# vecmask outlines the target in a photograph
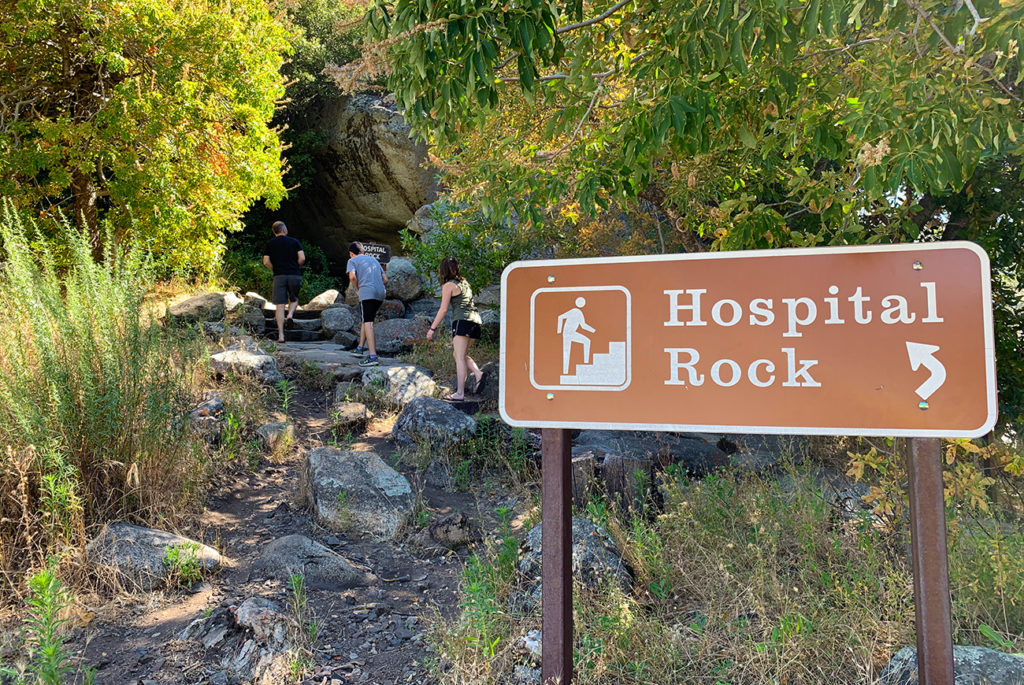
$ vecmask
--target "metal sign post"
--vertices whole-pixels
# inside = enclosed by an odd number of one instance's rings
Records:
[[[572,539],[571,438],[568,429],[542,429],[542,685],[570,685],[572,674],[573,638],[572,578],[571,573]]]
[[[542,674],[544,685],[568,685],[572,676],[571,457],[568,429],[680,431],[685,432],[895,436],[912,438],[908,456],[919,673],[924,685],[953,685],[952,644],[944,503],[939,438],[972,438],[987,434],[996,422],[995,368],[989,259],[980,246],[963,242],[515,262],[502,275],[500,414],[509,425],[543,429],[543,623]]]
[[[912,438],[907,449],[912,558],[917,644],[918,682],[922,685],[954,685],[953,655],[944,494],[940,440],[936,438]]]

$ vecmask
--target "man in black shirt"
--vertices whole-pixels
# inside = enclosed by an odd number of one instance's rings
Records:
[[[276,320],[278,328],[278,343],[285,343],[284,332],[286,318],[290,326],[295,311],[298,305],[298,295],[301,284],[301,266],[305,261],[305,255],[299,242],[287,235],[287,228],[284,222],[278,221],[271,226],[275,237],[266,244],[263,259],[264,265],[273,271],[272,303],[276,305]],[[287,318],[285,314],[286,305],[288,309]]]

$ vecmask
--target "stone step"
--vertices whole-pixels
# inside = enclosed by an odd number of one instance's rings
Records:
[[[466,399],[464,400],[447,400],[448,403],[454,408],[468,415],[473,416],[480,412],[480,402],[472,399]]]
[[[319,319],[321,315],[321,311],[317,310],[305,310],[299,309],[294,313],[293,318],[297,320],[304,320]],[[273,321],[276,315],[276,311],[272,309],[263,309],[264,318],[269,321]]]
[[[309,331],[296,329],[288,330],[284,331],[286,341],[291,342],[314,342],[323,341],[324,339],[319,331]],[[268,327],[264,333],[265,338],[276,339],[277,333],[276,326],[272,328]]]

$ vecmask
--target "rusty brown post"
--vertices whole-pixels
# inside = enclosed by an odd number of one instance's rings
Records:
[[[911,531],[911,540],[916,620],[918,679],[919,685],[953,685],[954,680],[951,614],[941,448],[939,438],[910,438],[907,454]]]
[[[572,676],[573,636],[572,582],[571,569],[572,535],[571,445],[570,432],[565,429],[542,429],[542,685],[570,685]]]

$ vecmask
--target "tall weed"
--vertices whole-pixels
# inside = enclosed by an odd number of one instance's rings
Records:
[[[93,245],[89,237],[66,223],[59,254],[36,237],[35,226],[25,226],[7,203],[0,211],[0,358],[0,442],[7,447],[0,454],[0,568],[12,589],[17,572],[39,565],[49,552],[62,554],[68,546],[79,550],[90,529],[111,518],[130,518],[143,521],[173,520],[204,477],[189,439],[186,415],[194,400],[196,380],[203,369],[203,347],[199,337],[179,329],[168,335],[147,313],[143,299],[152,282],[149,255],[137,246],[117,247],[110,235],[102,246]]]

